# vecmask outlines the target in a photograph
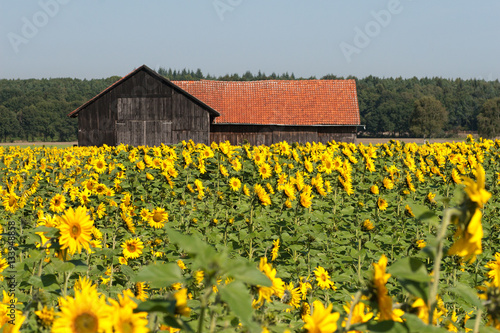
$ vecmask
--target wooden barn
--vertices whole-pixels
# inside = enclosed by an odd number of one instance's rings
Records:
[[[191,139],[196,142],[205,143],[229,141],[233,144],[249,143],[256,145],[285,141],[290,142],[322,142],[337,141],[354,142],[360,121],[355,80],[299,80],[231,81],[169,81],[144,65],[133,71],[69,114],[72,118],[78,116],[78,145],[116,145],[120,143],[135,145],[147,145],[172,144]]]
[[[210,128],[210,141],[220,142],[228,140],[233,144],[248,142],[255,145],[263,144],[268,145],[281,141],[294,142],[324,142],[334,141],[354,142],[356,138],[357,128],[360,124],[360,120],[355,81],[351,80],[275,80],[253,81],[218,81],[203,80],[199,81],[173,81],[173,83],[217,110],[222,116],[215,118]]]
[[[174,144],[184,140],[191,140],[202,143],[210,144],[210,125],[220,113],[180,88],[144,65],[138,68],[118,81],[72,112],[67,116],[78,117],[78,145],[85,146],[117,145],[121,143],[137,146],[142,145],[152,146],[162,144]]]

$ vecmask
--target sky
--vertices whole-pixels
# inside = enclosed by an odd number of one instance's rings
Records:
[[[350,0],[72,0],[0,0],[0,79],[54,78],[63,77],[86,79],[123,76],[144,64],[155,70],[161,67],[165,68],[194,70],[201,69],[204,74],[218,75],[261,71],[267,74],[294,73],[296,77],[321,77],[327,74],[363,77],[370,76],[412,78],[432,77],[495,80],[500,79],[500,0]]]

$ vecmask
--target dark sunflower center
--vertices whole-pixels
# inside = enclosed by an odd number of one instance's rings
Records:
[[[129,321],[122,323],[121,328],[123,333],[133,333],[134,331],[134,325]]]
[[[93,314],[87,313],[82,313],[75,318],[74,323],[74,331],[80,333],[92,333],[97,332],[98,328],[98,321],[97,317]]]
[[[158,212],[155,212],[153,216],[153,221],[157,223],[162,221],[163,220],[163,216],[162,213]]]
[[[129,252],[134,253],[132,252],[136,252],[136,248],[137,249],[135,245],[133,244],[128,244],[127,248]]]
[[[76,238],[77,237],[80,235],[80,227],[76,225],[73,225],[71,229],[71,233],[72,237]]]
[[[9,206],[12,206],[16,204],[17,202],[16,198],[14,196],[10,196],[9,201]]]

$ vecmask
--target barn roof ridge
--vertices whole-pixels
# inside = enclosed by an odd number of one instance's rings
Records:
[[[95,96],[83,104],[79,107],[68,114],[67,116],[72,117],[76,117],[80,111],[88,106],[104,95],[124,82],[140,71],[143,70],[152,76],[173,88],[177,91],[183,94],[205,108],[216,117],[220,116],[219,112],[213,108],[173,83],[169,80],[147,66],[145,64],[135,69],[131,72],[118,80],[103,90]]]

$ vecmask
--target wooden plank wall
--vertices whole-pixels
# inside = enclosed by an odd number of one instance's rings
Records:
[[[78,135],[79,145],[85,146],[94,145],[99,146],[104,144],[111,145],[122,143],[134,145],[150,145],[171,144],[186,140],[209,144],[210,115],[206,110],[169,86],[143,71],[139,71],[133,76],[121,83],[78,113],[79,130]]]
[[[302,126],[285,126],[233,125],[211,124],[210,141],[221,142],[228,141],[235,145],[247,142],[253,145],[270,145],[277,142],[286,141],[290,143],[322,142],[326,143],[333,140],[341,142],[355,142],[356,138],[356,126]]]

